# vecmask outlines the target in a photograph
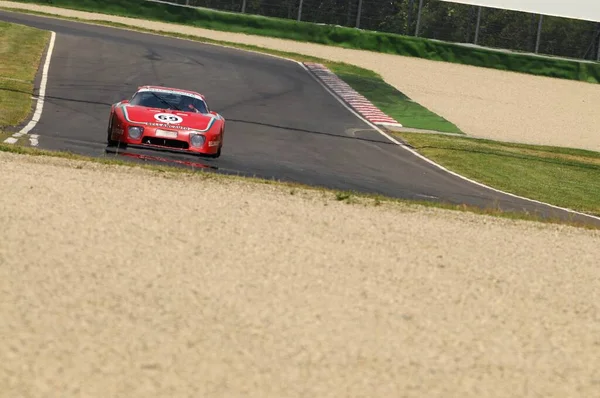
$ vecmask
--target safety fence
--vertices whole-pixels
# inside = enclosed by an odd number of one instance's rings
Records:
[[[199,7],[310,22],[359,28],[368,30],[414,36],[460,43],[468,43],[486,47],[572,58],[600,61],[600,23],[526,13],[431,0],[160,0],[165,2],[186,6]]]

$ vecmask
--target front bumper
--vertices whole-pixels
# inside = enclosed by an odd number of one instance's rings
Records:
[[[222,144],[222,136],[217,136],[209,134],[197,134],[196,137],[203,137],[200,145],[193,145],[191,135],[177,135],[178,132],[174,132],[157,129],[148,129],[143,131],[140,138],[134,138],[129,135],[128,131],[123,132],[120,136],[120,142],[129,146],[152,149],[177,153],[185,153],[205,155],[212,155],[218,152]],[[167,135],[171,133],[175,133],[170,137]]]

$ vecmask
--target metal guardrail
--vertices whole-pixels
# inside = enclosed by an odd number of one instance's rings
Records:
[[[431,0],[247,0],[146,0],[186,7],[192,7],[291,19],[322,24],[344,26],[440,40],[492,49],[516,51],[558,57],[564,57],[600,61],[600,23],[589,22],[510,11]],[[570,30],[575,32],[566,44],[558,45],[556,38]]]

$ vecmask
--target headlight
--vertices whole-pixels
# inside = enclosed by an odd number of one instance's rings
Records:
[[[139,127],[129,127],[128,130],[128,135],[133,139],[138,139],[141,137],[143,130],[143,128]]]
[[[206,138],[205,137],[205,136],[197,134],[191,134],[190,137],[190,142],[192,146],[197,147],[201,147],[204,143]]]

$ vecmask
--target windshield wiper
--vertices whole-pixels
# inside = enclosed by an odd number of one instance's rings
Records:
[[[177,110],[182,111],[184,111],[173,104],[170,103],[163,98],[158,95],[155,93],[151,91],[149,91],[149,92],[170,108],[172,107],[176,109]]]

